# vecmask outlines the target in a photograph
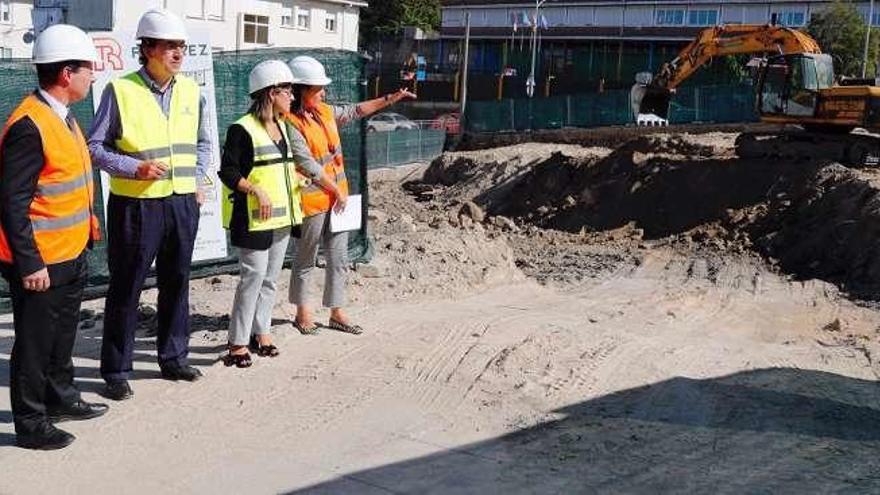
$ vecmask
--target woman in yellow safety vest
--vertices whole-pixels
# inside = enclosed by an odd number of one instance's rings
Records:
[[[299,164],[310,163],[323,168],[324,172],[334,180],[338,193],[322,185],[312,184],[302,189],[303,223],[295,242],[296,252],[291,277],[289,301],[297,306],[294,324],[303,334],[315,333],[317,329],[308,302],[308,278],[314,266],[319,244],[323,247],[326,262],[323,306],[330,308],[329,328],[353,334],[362,333],[361,327],[350,322],[342,309],[345,302],[345,282],[348,242],[347,232],[332,232],[329,226],[330,209],[343,210],[349,189],[345,169],[338,127],[359,118],[365,117],[405,98],[415,98],[416,95],[404,89],[384,97],[346,106],[331,106],[324,103],[325,86],[331,83],[322,64],[311,57],[298,55],[288,63],[295,80],[293,107],[285,117],[292,127],[290,136],[294,159]]]
[[[302,223],[301,189],[310,177],[331,190],[336,190],[336,184],[323,173],[320,167],[304,168],[296,166],[291,155],[287,129],[280,116],[290,108],[293,77],[288,67],[283,61],[269,60],[256,64],[249,76],[249,88],[252,104],[248,112],[228,128],[219,175],[224,187],[222,209],[224,226],[230,230],[231,243],[239,249],[240,278],[234,299],[230,322],[228,342],[229,353],[224,359],[226,366],[249,367],[252,363],[248,347],[261,356],[275,357],[279,353],[271,338],[271,317],[275,299],[276,281],[282,266],[292,228]]]

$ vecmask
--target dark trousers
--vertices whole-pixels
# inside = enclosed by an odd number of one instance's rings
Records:
[[[101,366],[101,373],[105,380],[128,379],[131,372],[138,306],[143,285],[152,264],[155,259],[158,290],[158,306],[157,310],[158,330],[157,345],[159,366],[164,367],[183,366],[187,364],[189,329],[189,281],[191,260],[199,219],[199,208],[194,194],[174,195],[157,199],[136,199],[111,194],[107,205],[108,259],[110,278],[106,299]]]
[[[23,289],[21,277],[11,265],[3,264],[0,269],[9,286],[13,310],[15,339],[10,360],[10,384],[11,406],[16,432],[20,434],[36,431],[47,419],[47,409],[75,402],[81,397],[73,382],[74,372],[72,353],[75,340],[83,291],[87,275],[86,255],[82,254],[78,259],[56,265],[49,265],[50,288],[43,293]]]

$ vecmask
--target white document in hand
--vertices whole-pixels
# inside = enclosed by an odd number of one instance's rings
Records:
[[[356,230],[361,229],[362,213],[362,195],[349,195],[346,207],[341,213],[336,213],[332,208],[330,214],[330,228],[332,233]]]

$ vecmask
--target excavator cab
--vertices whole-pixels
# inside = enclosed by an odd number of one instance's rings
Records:
[[[757,96],[756,103],[758,112],[762,116],[812,117],[816,115],[820,90],[832,87],[834,82],[833,65],[831,56],[826,54],[802,53],[796,54],[774,56],[762,61],[757,77],[756,86]]]

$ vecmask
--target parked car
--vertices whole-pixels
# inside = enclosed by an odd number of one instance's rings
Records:
[[[370,117],[367,122],[367,131],[371,132],[380,131],[392,131],[400,129],[418,129],[418,124],[406,117],[400,114],[391,112],[384,112]]]
[[[460,131],[460,112],[453,112],[451,113],[443,114],[439,116],[432,122],[431,127],[433,129],[442,129],[448,134],[458,134]]]

